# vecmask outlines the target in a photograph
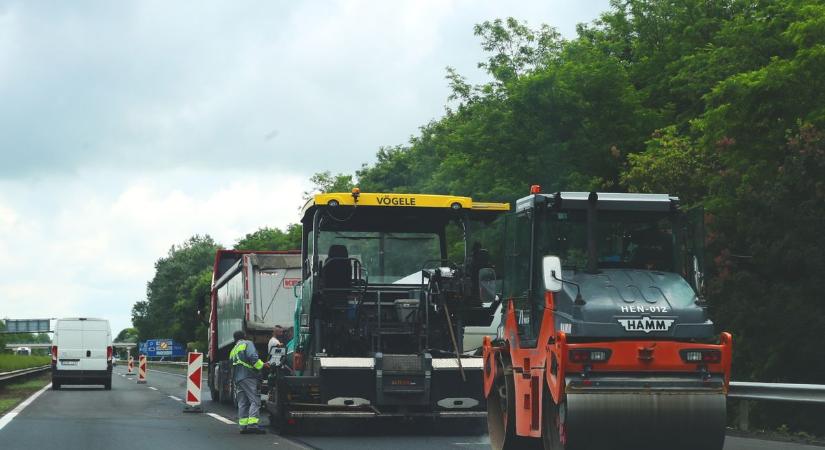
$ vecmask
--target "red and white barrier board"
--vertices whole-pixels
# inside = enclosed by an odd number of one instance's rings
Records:
[[[133,375],[134,360],[132,356],[131,355],[128,357],[127,370],[127,375]]]
[[[187,382],[187,390],[185,398],[186,404],[184,411],[191,412],[201,412],[202,372],[203,358],[203,354],[198,352],[188,352],[188,359]]]
[[[146,380],[147,364],[145,355],[140,355],[139,358],[138,374],[138,378],[137,383],[140,384],[145,384]]]

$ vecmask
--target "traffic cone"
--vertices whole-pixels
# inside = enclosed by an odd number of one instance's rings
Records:
[[[145,355],[140,355],[139,360],[138,375],[137,384],[146,384],[146,380],[147,364]]]
[[[185,399],[186,405],[183,412],[202,412],[201,401],[201,397],[203,354],[196,352],[190,352],[188,355],[188,362],[186,395]]]

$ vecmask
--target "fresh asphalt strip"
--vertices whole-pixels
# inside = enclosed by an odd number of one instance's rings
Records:
[[[235,422],[220,415],[216,413],[207,412],[206,415],[226,424],[235,425]],[[148,369],[148,371],[162,373],[168,375],[185,378],[186,375],[168,372],[167,371],[152,369]],[[177,401],[184,401],[176,396],[167,395],[167,397]],[[158,390],[158,389],[149,385],[149,389]]]

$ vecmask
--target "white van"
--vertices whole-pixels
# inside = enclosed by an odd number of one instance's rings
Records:
[[[465,352],[478,349],[482,346],[484,336],[490,336],[492,340],[496,338],[502,319],[501,311],[503,306],[499,304],[493,316],[493,320],[489,326],[468,326],[464,327],[463,342],[463,351]],[[485,303],[486,308],[490,306]]]
[[[108,321],[104,319],[86,318],[57,319],[55,327],[53,345],[51,349],[52,363],[52,389],[60,389],[62,385],[71,384],[91,385],[102,384],[106,390],[111,389],[112,378],[112,359],[113,353],[111,329]]]

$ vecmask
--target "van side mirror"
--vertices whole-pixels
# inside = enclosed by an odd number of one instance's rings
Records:
[[[543,257],[543,278],[545,289],[554,292],[558,292],[562,290],[562,268],[559,256],[549,255]]]

